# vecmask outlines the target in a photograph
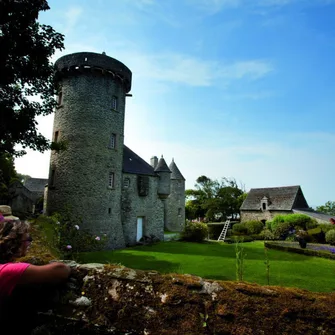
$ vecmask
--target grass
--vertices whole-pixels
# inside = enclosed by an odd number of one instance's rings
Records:
[[[118,263],[131,268],[146,270],[156,270],[162,273],[176,273],[197,275],[208,279],[227,280],[235,280],[236,266],[235,244],[218,243],[190,243],[176,241],[144,246],[134,247],[121,250],[83,253],[78,257],[80,262]],[[270,285],[296,287],[316,292],[329,292],[335,290],[335,261],[321,258],[308,256],[275,250],[268,250],[268,255],[270,267]],[[267,279],[263,242],[244,243],[246,255],[243,277],[245,281],[266,285]]]

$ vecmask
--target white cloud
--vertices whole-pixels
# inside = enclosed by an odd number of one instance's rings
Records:
[[[83,10],[82,8],[78,6],[73,6],[75,7],[71,7],[67,10],[66,10],[64,15],[65,17],[64,28],[64,32],[65,34],[69,34],[73,29],[76,25],[79,19],[82,14]]]
[[[137,78],[145,78],[162,82],[166,82],[202,87],[216,85],[219,83],[225,87],[234,80],[240,80],[244,79],[253,80],[263,77],[274,71],[274,67],[270,61],[260,59],[241,61],[237,61],[230,63],[220,63],[216,61],[199,59],[193,56],[176,53],[154,54],[143,53],[129,50],[120,53],[119,59],[122,59],[124,63],[128,65],[136,75]]]

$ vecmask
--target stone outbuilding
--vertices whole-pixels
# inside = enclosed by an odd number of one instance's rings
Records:
[[[270,220],[276,215],[281,214],[292,214],[294,213],[307,215],[314,219],[320,223],[329,223],[332,216],[314,211],[311,207],[309,207],[300,186],[295,186],[264,188],[254,188],[250,190],[240,209],[241,222],[253,220],[265,221]]]
[[[258,220],[262,221],[271,220],[275,215],[282,214],[288,214],[293,213],[295,209],[299,209],[310,210],[307,202],[304,196],[300,186],[289,186],[285,187],[257,188],[252,188],[249,192],[240,209],[241,222],[252,220]]]

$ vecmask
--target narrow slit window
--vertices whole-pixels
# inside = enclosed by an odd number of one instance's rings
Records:
[[[112,99],[112,108],[113,110],[117,110],[118,108],[118,100],[116,96],[113,96]]]
[[[58,105],[61,106],[63,102],[63,94],[61,89],[58,94]]]
[[[53,170],[51,171],[50,182],[50,186],[54,186],[55,180],[55,170]]]
[[[115,180],[114,181],[115,177],[114,172],[110,172],[109,174],[109,178],[108,185],[110,188],[114,188],[114,184]]]
[[[181,216],[182,212],[182,209],[180,208],[178,208],[178,216]]]
[[[109,148],[111,149],[115,149],[116,147],[116,134],[112,133],[114,134],[111,134],[109,144]]]
[[[58,143],[56,142],[58,142],[59,132],[60,131],[55,131],[54,136],[54,142]]]

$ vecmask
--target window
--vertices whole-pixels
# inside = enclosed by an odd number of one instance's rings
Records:
[[[266,203],[264,201],[262,204],[262,209],[265,210],[266,210]]]
[[[50,182],[50,186],[52,186],[53,188],[55,181],[55,170],[53,170],[51,171]]]
[[[112,108],[113,110],[117,110],[118,106],[118,103],[117,98],[118,97],[114,96],[112,98]]]
[[[54,142],[58,143],[56,142],[58,142],[59,132],[60,131],[55,131],[54,136]]]
[[[108,214],[111,214],[111,208],[108,208]]]
[[[180,208],[178,208],[178,216],[181,216],[182,212],[182,209]]]
[[[114,178],[115,180],[114,176],[114,172],[110,172],[109,174],[109,178],[108,185],[110,188],[114,188]]]
[[[124,181],[123,186],[124,188],[128,188],[130,185],[130,179],[129,178],[125,178]]]
[[[58,105],[61,106],[63,102],[63,97],[62,90],[60,90],[58,94]]]
[[[116,147],[116,134],[112,133],[114,134],[111,134],[109,144],[109,148],[111,149],[115,149]]]

